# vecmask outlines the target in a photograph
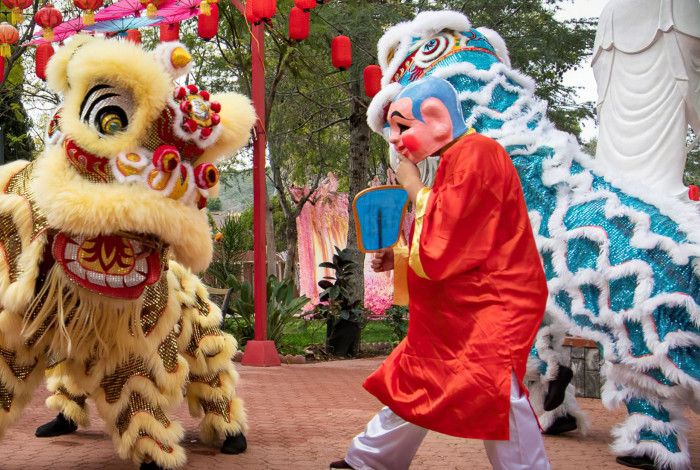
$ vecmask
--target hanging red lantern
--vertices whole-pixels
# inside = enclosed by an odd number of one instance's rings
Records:
[[[198,16],[197,28],[199,37],[207,41],[215,37],[218,31],[219,12],[217,4],[210,4],[210,15],[205,15],[201,13]]]
[[[2,0],[2,4],[11,10],[10,21],[11,24],[14,25],[21,23],[24,19],[23,10],[30,7],[32,4],[32,0]]]
[[[61,12],[50,3],[48,3],[38,11],[35,16],[35,21],[43,30],[43,38],[47,41],[52,42],[54,38],[53,28],[61,24],[63,20]]]
[[[290,40],[301,41],[309,37],[310,25],[310,13],[295,6],[290,9],[288,32]]]
[[[340,35],[333,38],[331,45],[331,55],[333,67],[343,70],[347,70],[352,64],[352,50],[351,41],[348,36]]]
[[[52,44],[48,42],[43,42],[37,47],[35,57],[35,72],[38,78],[46,82],[46,67],[49,60],[52,56],[54,54],[54,50]]]
[[[689,188],[689,193],[688,195],[690,200],[695,201],[700,201],[700,188],[696,185],[690,185]]]
[[[83,25],[87,26],[91,25],[95,23],[94,16],[95,11],[103,6],[103,0],[73,0],[76,7],[83,11],[82,20]]]
[[[252,3],[253,14],[259,18],[266,21],[271,19],[275,15],[276,11],[276,0],[247,0]]]
[[[307,12],[315,8],[317,4],[316,0],[294,0],[294,3],[296,7]]]
[[[257,25],[261,22],[261,18],[257,16],[254,11],[253,6],[254,0],[247,0],[245,4],[245,11],[244,13],[246,20],[248,23]]]
[[[382,70],[379,65],[373,65],[366,66],[363,72],[363,77],[365,93],[370,98],[374,97],[381,89]]]
[[[160,42],[178,41],[179,39],[180,25],[179,21],[174,23],[163,23],[159,25],[160,33]]]
[[[17,29],[13,26],[6,22],[2,22],[0,25],[0,57],[10,57],[11,53],[11,46],[17,43],[19,39],[19,33]]]
[[[137,44],[141,44],[142,37],[140,31],[137,29],[129,29],[126,34],[126,38],[127,40]]]

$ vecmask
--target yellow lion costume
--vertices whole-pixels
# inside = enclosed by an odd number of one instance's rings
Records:
[[[163,43],[152,53],[126,41],[77,37],[55,54],[47,69],[48,85],[63,96],[63,103],[49,127],[45,152],[34,162],[19,161],[0,167],[0,357],[0,436],[18,416],[47,371],[50,396],[46,403],[71,422],[84,425],[88,422],[86,398],[93,399],[112,436],[120,458],[130,458],[142,468],[174,468],[184,465],[183,428],[165,414],[186,396],[192,414],[202,415],[201,438],[208,443],[222,437],[238,451],[245,450],[246,421],[242,403],[235,393],[237,377],[232,361],[237,347],[235,340],[220,330],[221,312],[209,299],[204,285],[191,273],[206,269],[212,257],[211,232],[202,208],[219,179],[213,162],[246,144],[256,117],[248,99],[235,93],[213,96],[193,85],[178,88],[173,81],[188,72],[191,57],[180,43]]]

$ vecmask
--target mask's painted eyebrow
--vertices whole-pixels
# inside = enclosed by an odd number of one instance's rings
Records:
[[[410,120],[404,116],[398,111],[395,111],[391,113],[390,117],[394,117],[396,116],[403,119],[408,120]]]

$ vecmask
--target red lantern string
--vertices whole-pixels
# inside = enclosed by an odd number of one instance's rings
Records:
[[[333,67],[343,70],[347,70],[352,64],[352,48],[350,39],[348,36],[340,35],[333,38],[331,45],[331,56]]]
[[[4,57],[6,58],[11,56],[11,46],[17,43],[19,39],[19,33],[17,29],[13,26],[6,22],[2,22],[0,25],[0,57]]]
[[[35,72],[38,78],[46,82],[46,67],[48,62],[54,53],[54,50],[52,44],[48,42],[44,42],[39,45],[36,50],[35,59]]]
[[[247,0],[252,3],[252,10],[254,15],[259,18],[266,21],[272,19],[276,12],[276,0]]]
[[[365,93],[370,98],[374,97],[381,89],[382,70],[381,70],[380,66],[374,64],[366,67],[363,72],[363,77]]]
[[[288,32],[290,40],[301,41],[308,37],[310,29],[310,13],[295,6],[290,10]]]
[[[206,15],[201,13],[198,14],[198,19],[197,28],[199,37],[207,41],[215,37],[218,31],[219,11],[217,4],[212,3],[210,6],[210,14]]]

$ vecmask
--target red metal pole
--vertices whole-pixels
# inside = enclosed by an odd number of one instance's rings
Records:
[[[265,26],[261,23],[252,27],[251,48],[252,61],[251,90],[253,104],[258,118],[253,146],[254,236],[254,311],[255,317],[254,332],[254,339],[247,342],[242,362],[243,365],[260,366],[277,366],[281,364],[274,342],[267,340],[266,330],[267,324],[267,277],[266,246],[266,134],[265,105],[264,30]],[[240,11],[242,6],[237,0],[231,0]]]
[[[251,42],[252,56],[252,99],[258,118],[257,133],[254,141],[253,152],[254,229],[254,290],[255,312],[255,340],[261,341],[266,340],[266,315],[267,311],[266,284],[267,273],[266,268],[267,261],[266,254],[266,191],[265,158],[266,154],[265,89],[264,54],[264,24],[253,25]]]

